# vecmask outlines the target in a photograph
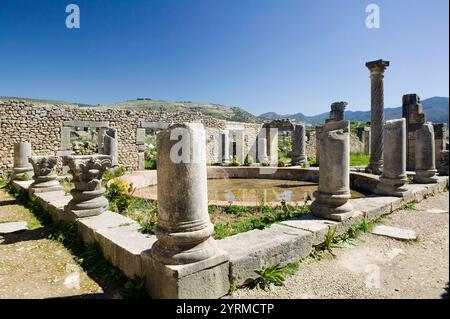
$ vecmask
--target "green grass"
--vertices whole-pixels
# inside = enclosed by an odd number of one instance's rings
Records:
[[[259,275],[259,277],[249,284],[249,288],[255,288],[264,290],[268,289],[272,291],[278,286],[283,286],[286,277],[294,275],[298,271],[299,267],[299,262],[293,262],[283,267],[279,265],[279,264],[255,270],[255,273]]]
[[[351,154],[350,157],[350,166],[367,166],[369,163],[370,155],[366,154]]]
[[[416,203],[410,202],[408,203],[406,203],[404,208],[407,210],[409,210],[416,211],[417,209],[417,208],[415,204]]]

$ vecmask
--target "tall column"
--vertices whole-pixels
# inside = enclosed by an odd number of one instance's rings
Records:
[[[406,122],[404,118],[400,119],[387,121],[383,128],[384,132],[384,142],[383,163],[384,163],[382,175],[375,191],[378,194],[392,196],[402,197],[407,188],[403,187],[407,181],[406,168]]]
[[[267,148],[267,154],[271,165],[276,166],[278,165],[278,129],[273,127],[267,127],[266,130],[266,137],[268,145]]]
[[[352,207],[348,201],[351,197],[350,188],[349,167],[350,151],[349,128],[349,121],[339,121],[337,122],[328,122],[324,127],[320,139],[321,154],[320,155],[319,182],[318,191],[314,192],[315,200],[311,206],[311,211],[313,215],[333,220],[340,221],[350,218],[353,214]]]
[[[238,161],[241,165],[244,163],[247,153],[245,150],[245,138],[244,131],[242,130],[237,130],[235,134],[236,142],[236,156]]]
[[[72,174],[75,188],[70,192],[73,198],[64,208],[65,212],[72,218],[78,218],[99,215],[105,211],[108,207],[108,200],[104,197],[105,189],[102,182],[102,175],[111,165],[111,156],[107,155],[82,155],[80,156],[67,156],[63,157],[63,164],[69,166],[69,173]]]
[[[31,144],[27,142],[19,142],[14,145],[14,160],[13,173],[12,180],[18,180],[31,179],[33,176],[33,166],[29,163],[29,159],[31,156],[32,151]]]
[[[220,134],[220,147],[221,161],[222,165],[228,165],[230,162],[230,134],[228,130],[226,130],[226,131]]]
[[[320,164],[320,137],[323,131],[323,127],[321,126],[317,126],[315,130],[316,134],[315,133],[316,141],[316,164]]]
[[[367,62],[366,65],[370,72],[371,84],[371,149],[370,160],[368,170],[374,174],[381,174],[383,163],[382,157],[383,151],[383,135],[384,113],[384,88],[383,84],[384,72],[389,65],[389,61],[377,60],[378,61]]]
[[[406,119],[407,139],[407,170],[414,171],[415,165],[415,131],[421,127],[422,125],[426,123],[426,115],[423,110],[423,107],[420,102],[420,97],[416,94],[405,94],[402,98],[402,117]]]
[[[214,227],[209,218],[207,198],[207,180],[205,138],[205,133],[203,125],[199,123],[174,124],[157,135],[158,160],[158,220],[156,230],[157,241],[153,245],[149,254],[144,257],[144,263],[148,265],[147,284],[153,298],[216,298],[226,294],[229,286],[228,273],[228,255],[217,247],[216,243],[212,236]]]
[[[299,165],[303,165],[307,162],[306,149],[306,129],[305,124],[301,123],[303,124],[298,124],[294,125],[294,129],[291,136],[292,140],[292,162],[291,162],[293,166]]]
[[[413,179],[415,183],[425,184],[430,183],[436,183],[437,181],[435,163],[435,149],[434,132],[432,124],[423,124],[415,133],[415,175]]]

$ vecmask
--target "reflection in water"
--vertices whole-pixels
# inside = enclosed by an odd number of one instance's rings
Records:
[[[295,202],[299,201],[303,201],[309,197],[312,198],[313,192],[317,190],[318,184],[312,182],[288,180],[260,179],[247,179],[240,178],[236,179],[214,179],[208,180],[208,199],[212,200],[228,202],[251,202],[255,203],[272,202],[291,201]],[[150,198],[156,198],[157,194],[157,186],[150,186],[136,191],[135,195],[139,197]],[[364,197],[364,195],[358,192],[351,190],[352,198]]]

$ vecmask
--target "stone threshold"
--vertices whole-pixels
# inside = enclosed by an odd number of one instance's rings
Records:
[[[225,238],[217,241],[219,247],[229,254],[230,259],[229,274],[230,281],[239,286],[243,285],[258,277],[253,270],[277,264],[285,265],[306,257],[313,251],[314,247],[324,244],[327,233],[331,227],[336,227],[336,237],[346,233],[351,226],[366,217],[370,220],[374,220],[404,207],[407,202],[420,202],[425,198],[443,191],[448,185],[448,177],[438,177],[438,184],[407,184],[407,191],[402,198],[372,195],[362,198],[349,200],[356,212],[351,218],[341,222],[327,220],[308,215],[274,224],[267,228],[262,230],[257,229]],[[146,272],[144,259],[156,239],[154,235],[143,234],[139,231],[140,225],[135,221],[117,213],[108,211],[100,215],[77,219],[76,223],[81,237],[85,242],[97,241],[105,256],[129,278],[136,276],[143,277]],[[39,203],[51,216],[54,222],[71,220],[64,213],[64,206],[71,200],[71,195],[67,195],[62,191],[40,193],[33,195]],[[13,181],[12,185],[15,189],[27,191],[32,181]]]

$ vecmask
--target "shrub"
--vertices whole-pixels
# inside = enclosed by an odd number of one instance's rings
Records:
[[[103,175],[103,179],[106,181],[108,181],[121,176],[125,175],[126,170],[125,169],[123,166],[120,166],[120,167],[106,171]]]
[[[285,159],[279,159],[278,162],[278,167],[286,167],[287,163]]]
[[[244,161],[244,166],[251,166],[251,163],[252,165],[254,161],[252,156],[251,155],[247,155]]]
[[[240,166],[240,162],[238,160],[236,155],[235,154],[232,158],[232,160],[229,165],[230,166]]]
[[[106,196],[110,203],[110,209],[116,211],[122,215],[129,207],[133,200],[132,194],[134,193],[134,189],[132,185],[133,184],[129,185],[125,182],[121,180],[115,180],[107,186]]]

